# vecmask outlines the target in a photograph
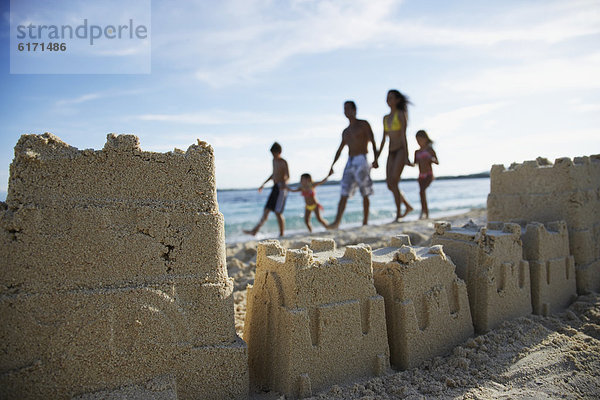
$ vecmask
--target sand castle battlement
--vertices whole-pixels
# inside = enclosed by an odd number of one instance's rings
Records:
[[[109,135],[103,151],[77,150],[51,134],[22,136],[15,149],[15,158],[12,164],[6,209],[0,217],[0,222],[13,249],[7,256],[7,264],[13,267],[0,271],[0,284],[38,293],[60,289],[69,290],[107,286],[138,285],[181,277],[212,281],[226,278],[224,239],[224,220],[217,208],[213,152],[209,145],[193,145],[183,154],[173,153],[163,154],[140,151],[137,137],[129,135]],[[38,261],[41,253],[44,259],[43,267]],[[32,246],[39,251],[28,251]],[[206,242],[206,237],[215,239]]]
[[[284,250],[277,241],[267,241],[259,244],[257,255],[257,271],[254,285],[248,289],[247,315],[245,325],[244,338],[248,344],[250,376],[253,383],[260,387],[279,391],[289,397],[304,397],[337,383],[347,382],[357,378],[383,374],[389,368],[389,352],[386,334],[384,300],[376,292],[373,281],[370,247],[364,245],[348,246],[344,252],[337,250],[333,241],[313,241],[312,246],[296,250]]]
[[[169,153],[144,152],[140,149],[138,137],[131,135],[107,135],[107,142],[102,150],[80,150],[65,143],[50,133],[40,135],[23,135],[15,147],[15,157],[11,165],[7,200],[8,208],[29,205],[40,207],[49,207],[55,204],[88,207],[98,204],[104,206],[142,206],[192,210],[199,212],[213,212],[218,210],[214,169],[214,156],[212,148],[204,142],[190,146],[186,152],[177,150]]]
[[[442,355],[474,334],[466,286],[465,282],[456,276],[454,263],[446,257],[441,245],[428,248],[411,247],[408,236],[402,235],[392,239],[389,247],[373,251],[374,280],[377,292],[385,298],[387,328],[392,364],[403,369],[411,368],[430,358]]]
[[[523,244],[523,257],[529,262],[531,285],[533,313],[545,315],[563,310],[568,307],[576,296],[576,282],[574,258],[570,255],[567,226],[564,221],[556,221],[545,225],[540,223],[528,223],[521,236]]]
[[[313,240],[312,244],[301,249],[291,249],[284,251],[277,241],[266,241],[261,243],[257,251],[257,265],[261,270],[276,273],[281,278],[282,305],[291,308],[303,308],[321,304],[349,301],[356,299],[361,299],[377,295],[372,283],[371,250],[365,246],[348,246],[344,252],[336,250],[334,240],[324,241]],[[345,284],[344,290],[331,291],[330,287]]]
[[[588,157],[566,158],[557,159],[554,164],[540,158],[535,161],[527,161],[521,164],[513,164],[508,170],[501,165],[493,166],[491,172],[491,189],[488,199],[488,221],[502,221],[537,222],[546,223],[559,220],[565,220],[569,233],[570,251],[575,260],[577,273],[577,287],[580,294],[600,290],[600,155],[593,155]]]
[[[471,223],[459,228],[454,228],[448,223],[436,223],[432,243],[442,245],[445,253],[455,262],[458,277],[466,281],[473,323],[477,332],[486,332],[505,320],[527,315],[532,313],[529,264],[522,257],[521,226],[513,223],[488,223],[487,227],[480,227]]]
[[[491,182],[492,192],[498,192],[519,194],[528,193],[545,193],[549,191],[558,192],[589,189],[597,189],[597,179],[600,179],[600,154],[591,156],[577,157],[573,159],[567,158],[559,158],[553,163],[546,159],[541,157],[521,163],[513,163],[507,169],[502,165],[493,165],[491,169],[492,178]]]
[[[118,392],[120,387],[135,385],[161,377],[168,377],[174,384],[178,398],[245,398],[248,393],[247,348],[234,332],[232,284],[226,273],[223,218],[217,209],[212,148],[205,144],[191,146],[188,151],[163,154],[140,151],[137,137],[128,135],[109,135],[103,151],[77,150],[51,134],[22,136],[15,149],[15,158],[11,166],[7,202],[0,211],[0,312],[4,322],[0,330],[0,397],[21,398],[68,398],[94,392]]]

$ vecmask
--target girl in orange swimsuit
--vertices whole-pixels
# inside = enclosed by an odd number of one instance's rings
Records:
[[[420,147],[419,149],[415,151],[414,158],[415,162],[419,167],[419,176],[418,181],[420,189],[420,193],[422,209],[420,215],[420,219],[429,218],[428,205],[427,206],[426,191],[427,187],[431,184],[434,178],[432,168],[432,163],[439,164],[436,154],[432,147],[432,141],[424,130],[419,130],[416,134],[416,139]]]
[[[329,227],[328,223],[322,218],[320,212],[324,208],[316,201],[316,195],[315,188],[320,185],[326,182],[329,176],[319,182],[313,182],[310,174],[305,173],[301,175],[301,178],[299,187],[294,189],[290,188],[290,192],[301,192],[301,194],[305,200],[305,211],[304,220],[309,232],[312,232],[312,228],[310,218],[313,210],[317,219],[325,228]]]

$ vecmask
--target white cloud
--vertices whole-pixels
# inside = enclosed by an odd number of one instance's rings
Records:
[[[194,71],[194,76],[210,86],[217,87],[252,81],[298,55],[328,53],[342,49],[374,48],[380,45],[391,45],[400,49],[419,48],[423,46],[470,47],[489,50],[493,55],[498,46],[503,47],[502,54],[510,54],[510,49],[528,43],[556,44],[578,37],[600,33],[600,4],[597,0],[561,1],[505,6],[501,4],[481,11],[474,11],[465,26],[465,17],[450,17],[433,13],[421,18],[403,17],[404,4],[394,0],[371,1],[366,0],[344,1],[297,1],[285,2],[232,0],[221,4],[208,12],[207,19],[212,25],[192,29],[181,21],[179,29],[186,28],[185,32],[173,27],[175,32],[158,35],[160,53],[168,58],[174,54],[181,57],[178,61]],[[194,43],[192,50],[189,43]]]
[[[156,144],[148,146],[144,146],[143,149],[148,151],[163,152],[173,151],[174,147],[185,151],[190,145],[196,143],[197,138],[211,145],[216,150],[236,150],[247,147],[253,144],[256,144],[256,138],[252,133],[240,134],[206,134],[204,133],[200,135],[196,134],[174,134],[169,135],[169,144]]]
[[[600,104],[581,104],[574,107],[576,111],[584,113],[593,112],[600,112]]]
[[[472,15],[469,26],[457,25],[457,20],[446,16],[441,20],[436,15],[413,21],[387,21],[387,25],[382,27],[382,31],[389,31],[390,37],[403,37],[401,45],[406,47],[415,46],[468,46],[487,47],[507,42],[540,42],[553,44],[582,36],[600,33],[600,3],[596,0],[584,0],[565,2],[545,2],[541,5],[529,5],[525,3],[519,7],[508,6],[494,15]],[[446,20],[453,20],[453,24],[448,24]]]
[[[102,97],[103,97],[102,93],[88,93],[72,99],[64,99],[56,101],[55,105],[59,107],[70,105],[82,104],[83,103],[101,98]]]
[[[92,51],[89,53],[98,57],[104,57],[108,56],[117,57],[121,57],[138,56],[143,54],[147,54],[150,50],[149,49],[145,42],[141,42],[140,45],[130,47],[118,48],[108,48],[104,49],[96,48]]]
[[[243,2],[235,1],[222,4],[218,11],[213,11],[213,16],[217,18],[221,25],[208,29],[185,33],[186,45],[190,40],[197,45],[191,53],[188,45],[186,52],[177,50],[183,45],[179,32],[160,37],[159,47],[165,54],[188,54],[196,58],[195,76],[209,85],[218,87],[250,80],[262,73],[272,70],[290,58],[300,54],[312,54],[365,45],[373,40],[380,32],[379,26],[387,18],[394,4],[393,0],[384,0],[375,2],[366,0],[346,1],[329,0],[317,2],[297,1],[290,3],[274,3],[266,1]]]
[[[470,122],[474,119],[490,113],[497,110],[506,104],[502,102],[494,102],[496,103],[481,104],[463,107],[435,115],[426,119],[420,126],[426,127],[426,130],[430,132],[443,132],[446,136],[449,134],[458,133],[461,127]]]
[[[531,63],[492,68],[480,72],[472,76],[446,83],[444,85],[447,89],[460,93],[467,93],[492,97],[497,96],[508,96],[512,97],[565,89],[595,89],[600,88],[600,53],[562,59],[549,59]]]
[[[600,112],[600,103],[586,103],[579,99],[572,99],[569,104],[571,110],[580,113],[596,113]]]
[[[134,118],[145,121],[151,121],[169,123],[176,123],[196,125],[217,125],[240,124],[264,124],[275,123],[285,121],[279,116],[274,116],[269,114],[246,112],[235,112],[223,110],[208,110],[206,111],[199,111],[191,113],[165,114],[153,113],[155,114],[144,114],[135,116]]]
[[[233,111],[221,109],[210,109],[196,112],[171,114],[165,113],[153,113],[137,115],[128,118],[130,118],[147,121],[196,125],[214,125],[253,124],[262,124],[266,125],[283,123],[294,126],[294,129],[287,128],[287,133],[294,132],[294,135],[313,137],[318,137],[323,133],[330,132],[331,127],[336,127],[336,132],[341,130],[347,122],[346,118],[342,116],[325,114],[288,114],[282,115],[277,113],[240,111]]]
[[[230,31],[213,39],[221,47],[236,47],[232,57],[225,62],[224,70],[217,70],[202,68],[197,71],[196,77],[212,85],[223,84],[230,80],[244,80],[262,72],[271,70],[296,55],[322,53],[340,49],[360,46],[371,41],[378,32],[378,24],[382,22],[391,3],[358,2],[344,5],[332,2],[322,2],[315,8],[314,13],[302,12],[295,18],[284,21],[275,21],[265,25],[257,25],[249,29],[245,26],[239,31]]]
[[[142,89],[133,89],[131,90],[110,90],[87,93],[74,98],[70,98],[57,100],[54,104],[55,106],[60,108],[65,107],[77,105],[100,99],[142,94],[146,91]]]

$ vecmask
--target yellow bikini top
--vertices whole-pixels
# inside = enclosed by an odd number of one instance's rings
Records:
[[[388,123],[389,116],[385,116],[384,119],[384,132],[391,131],[397,131],[401,129],[402,125],[398,118],[398,113],[394,113],[391,125],[390,127]]]

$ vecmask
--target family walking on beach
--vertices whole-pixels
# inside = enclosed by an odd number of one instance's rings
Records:
[[[386,168],[386,181],[388,189],[392,192],[396,208],[396,222],[411,212],[413,208],[404,196],[399,187],[401,175],[406,165],[419,167],[419,183],[421,203],[421,218],[428,218],[429,214],[426,196],[426,190],[433,180],[432,163],[439,164],[436,154],[432,146],[433,142],[424,130],[419,130],[415,136],[420,148],[414,152],[415,163],[410,162],[406,134],[409,100],[397,90],[390,90],[387,95],[387,102],[391,112],[383,118],[383,138],[378,151],[371,125],[365,120],[356,119],[357,107],[353,101],[345,101],[344,106],[344,113],[350,124],[342,131],[342,140],[335,154],[328,176],[318,182],[313,182],[310,174],[302,174],[299,186],[294,188],[288,187],[289,173],[288,164],[281,156],[282,148],[276,141],[270,149],[273,156],[273,172],[258,190],[262,191],[268,181],[273,180],[273,187],[264,209],[261,219],[253,229],[243,231],[248,234],[255,235],[266,221],[271,211],[275,213],[279,226],[280,236],[284,236],[285,222],[283,214],[288,191],[301,193],[305,200],[305,211],[304,220],[308,230],[313,232],[310,220],[313,210],[318,221],[328,229],[337,229],[341,222],[348,198],[352,197],[358,186],[363,200],[363,226],[368,224],[370,202],[369,197],[373,192],[373,183],[370,176],[370,168],[378,168],[378,160],[389,136],[389,147]],[[317,202],[315,188],[324,183],[334,172],[333,167],[340,157],[345,146],[348,146],[348,158],[341,181],[341,194],[335,219],[329,225],[321,216],[322,206]],[[373,146],[374,160],[370,166],[367,158],[369,142]],[[404,204],[404,213],[400,210]]]

